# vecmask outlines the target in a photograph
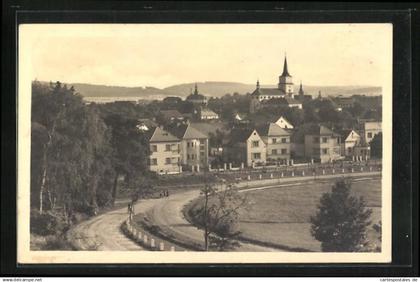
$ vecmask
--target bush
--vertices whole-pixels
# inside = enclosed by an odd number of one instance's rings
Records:
[[[58,234],[61,234],[67,228],[67,224],[65,223],[63,219],[51,213],[45,213],[41,214],[37,211],[33,210],[30,216],[30,232],[36,234],[43,236]]]
[[[46,237],[46,242],[43,248],[43,250],[74,250],[73,246],[62,236],[50,236]]]

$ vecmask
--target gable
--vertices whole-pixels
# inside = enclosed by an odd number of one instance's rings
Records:
[[[280,127],[284,129],[285,128],[292,129],[294,128],[292,124],[286,120],[282,115],[275,123],[276,124]]]

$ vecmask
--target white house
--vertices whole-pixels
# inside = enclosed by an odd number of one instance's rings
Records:
[[[294,128],[292,124],[282,116],[274,123],[276,124],[280,127],[284,129],[292,129]]]

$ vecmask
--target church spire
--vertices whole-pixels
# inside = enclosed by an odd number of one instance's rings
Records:
[[[302,81],[300,81],[299,94],[299,95],[303,96],[304,94],[302,83]]]
[[[281,76],[289,76],[289,77],[291,76],[288,72],[287,58],[285,54],[285,56],[283,70],[283,72]]]
[[[198,92],[197,83],[195,83],[195,87],[194,92],[195,95],[198,95]]]
[[[260,89],[260,85],[259,80],[258,78],[256,85],[256,89]]]

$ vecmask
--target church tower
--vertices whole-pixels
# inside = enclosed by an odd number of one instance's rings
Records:
[[[293,86],[292,77],[288,72],[288,70],[287,59],[285,55],[283,70],[283,73],[279,77],[279,81],[278,88],[285,94],[290,95],[288,96],[293,96]]]
[[[300,98],[303,98],[304,97],[304,93],[303,89],[302,82],[300,82],[299,92],[298,93]]]

